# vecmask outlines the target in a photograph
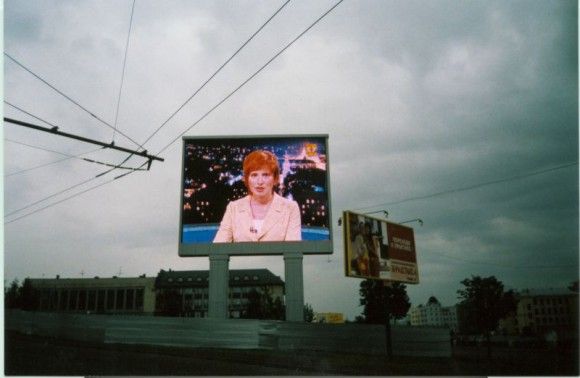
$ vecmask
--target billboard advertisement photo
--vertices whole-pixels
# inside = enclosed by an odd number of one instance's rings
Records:
[[[417,284],[419,280],[413,228],[402,225],[348,211],[343,212],[345,257],[345,276]]]
[[[286,252],[300,252],[308,254],[332,254],[327,135],[293,136],[196,137],[183,137],[183,152],[179,256],[205,256],[216,253],[239,255],[282,254]]]

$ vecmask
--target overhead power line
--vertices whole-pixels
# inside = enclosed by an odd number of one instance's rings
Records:
[[[162,123],[142,144],[144,145],[148,142],[179,112],[220,72],[243,48],[247,46],[250,41],[280,12],[291,0],[288,0],[280,6],[252,35],[223,63],[191,96],[185,101]],[[118,165],[124,164],[132,156],[130,155],[124,160]],[[102,173],[101,175],[104,175],[112,171],[114,169],[110,169]],[[139,168],[143,167],[142,164]]]
[[[241,84],[223,99],[215,105],[200,118],[175,138],[168,144],[160,150],[159,155],[163,152],[179,139],[183,135],[194,127],[225,102],[239,90],[255,77],[271,63],[290,47],[292,45],[310,30],[345,0],[340,0],[324,13],[302,32],[284,47]]]
[[[117,130],[117,123],[121,97],[124,80],[125,74],[126,63],[129,45],[130,36],[131,34],[133,14],[134,14],[135,0],[133,2],[131,12],[129,25],[129,29],[126,42],[123,66],[121,77],[121,81],[118,95],[118,99],[116,108],[114,126],[114,130],[112,140],[114,141]]]
[[[445,254],[439,253],[434,253],[435,255],[449,259],[466,263],[471,264],[479,265],[483,265],[513,269],[539,269],[537,270],[546,269],[555,269],[570,268],[574,268],[574,266],[569,264],[561,265],[551,265],[553,266],[545,265],[523,265],[517,264],[517,265],[501,263],[497,263],[481,261],[474,261],[454,256],[450,256]]]
[[[9,54],[4,51],[4,55],[23,69],[28,72],[62,96],[64,97],[81,109],[86,112],[102,124],[114,130],[116,129],[107,122],[93,113],[66,94],[61,91],[41,77],[25,66]],[[123,136],[136,145],[140,148],[144,147],[124,133],[120,131],[117,132]]]
[[[76,159],[91,163],[112,167],[115,167],[116,169],[129,170],[146,170],[132,167],[127,167],[92,159],[82,157],[82,156],[102,150],[103,148],[96,149],[83,153],[75,155],[68,154],[32,145],[8,139],[5,139],[5,141],[44,151],[53,153],[65,156],[65,158],[59,160],[44,164],[34,167],[11,173],[4,176],[7,177],[37,169],[68,160],[72,159]]]
[[[164,159],[157,156],[147,154],[146,149],[142,152],[132,150],[122,147],[117,146],[112,143],[108,144],[108,143],[98,141],[73,134],[62,132],[58,130],[58,127],[48,128],[17,120],[5,117],[4,116],[4,121],[10,123],[30,128],[37,130],[46,132],[82,141],[88,143],[99,145],[103,147],[117,150],[140,156],[149,159],[149,165],[151,160],[164,161]]]
[[[388,203],[383,203],[356,209],[358,211],[363,211],[379,207],[384,207],[396,205],[403,203],[431,198],[444,195],[481,188],[482,187],[493,185],[506,182],[513,181],[535,176],[544,174],[578,165],[578,162],[573,162],[537,171],[501,179],[475,184],[470,186],[452,189],[421,196],[412,197]]]
[[[89,153],[95,152],[103,148],[100,148],[93,151],[74,156],[65,154],[53,150],[43,149],[46,151],[68,156],[67,158],[55,161],[19,171],[4,176],[7,177],[18,174],[26,172],[58,163],[69,160],[72,158],[76,157],[80,158],[80,156],[85,155]],[[93,163],[114,167],[125,170],[127,169],[132,170],[142,170],[141,167],[137,168],[122,166],[129,158],[118,164],[107,163],[90,159],[82,158],[80,159]],[[58,126],[55,125],[17,106],[6,101],[3,101],[8,105],[36,119],[49,125],[54,129],[58,129]],[[16,143],[30,147],[40,149],[42,150],[43,148],[26,144],[19,142],[13,141],[11,142]]]
[[[47,121],[13,104],[5,100],[3,102],[10,106],[29,116],[30,116],[52,127],[58,127],[58,126]]]
[[[44,167],[55,164],[75,158],[83,160],[81,156],[96,152],[103,148],[99,148],[76,155],[72,155],[48,149],[28,144],[5,138],[4,141],[24,146],[31,148],[53,153],[65,156],[65,158],[54,161],[33,167],[10,173],[3,176],[8,177],[27,172]]]
[[[166,150],[170,146],[180,137],[196,125],[246,84],[288,48],[311,29],[339,5],[345,0],[340,0],[335,4],[294,39],[275,55],[258,70],[227,96],[197,121],[170,143],[163,148],[159,153],[159,154]],[[10,223],[41,211],[90,191],[112,182],[123,177],[125,177],[133,173],[135,171],[130,171],[111,180],[94,186],[83,191],[72,195],[57,202],[48,205],[32,212],[11,220],[4,223]],[[61,193],[72,189],[95,179],[97,178],[95,177],[75,185],[51,196],[36,202],[38,203]],[[143,167],[147,163],[143,163],[139,168]],[[27,208],[33,205],[31,203]]]
[[[20,219],[24,218],[61,203],[81,195],[92,190],[110,183],[116,180],[118,178],[114,178],[114,179],[104,182],[72,195],[59,201],[50,204],[36,210],[32,212],[28,213],[16,218],[4,222],[5,224],[9,224],[14,222]],[[94,178],[78,184],[72,187],[65,190],[69,190],[88,182],[93,180]],[[12,214],[16,213],[16,211],[11,213]],[[36,203],[41,202],[40,200]],[[30,204],[27,208],[31,206]],[[19,211],[24,209],[20,209]]]
[[[216,71],[200,86],[200,87],[161,124],[143,143],[143,146],[166,125],[178,112],[182,110],[184,106],[190,102],[214,77],[247,45],[290,1],[288,0],[280,6],[277,10],[247,39]]]

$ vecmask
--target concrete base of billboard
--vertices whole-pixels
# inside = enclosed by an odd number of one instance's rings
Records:
[[[304,321],[303,309],[304,307],[304,296],[303,273],[303,253],[284,253],[285,273],[285,288],[286,320],[291,321],[300,322]]]
[[[228,319],[228,302],[229,280],[229,261],[230,259],[228,255],[212,255],[208,257],[210,261],[209,280],[209,292],[208,317],[216,319]]]

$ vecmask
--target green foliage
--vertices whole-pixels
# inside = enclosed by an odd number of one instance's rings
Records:
[[[361,282],[359,291],[360,295],[360,305],[364,307],[363,312],[364,322],[374,324],[384,324],[388,316],[388,319],[401,319],[406,315],[410,307],[410,302],[406,290],[406,285],[396,282],[389,284],[385,284],[381,281],[377,280],[365,280]],[[387,304],[388,306],[388,314],[387,313]]]
[[[487,334],[496,329],[500,320],[510,312],[515,310],[517,302],[513,290],[505,291],[502,282],[497,280],[494,276],[483,278],[477,276],[473,276],[460,282],[466,287],[457,291],[461,300],[460,304],[469,320],[472,324],[477,332]]]
[[[314,312],[312,306],[307,303],[304,306],[303,312],[304,316],[304,321],[309,323],[313,321],[314,316]]]
[[[11,283],[9,287],[5,288],[5,300],[4,304],[6,309],[12,309],[21,308],[21,288],[18,279],[14,279]]]
[[[176,289],[163,289],[158,292],[156,302],[156,308],[155,313],[159,316],[171,316],[175,317],[180,315],[182,311],[182,300],[181,293]]]
[[[273,299],[270,287],[265,287],[260,291],[253,289],[248,293],[248,303],[247,310],[242,315],[243,318],[254,319],[263,319],[284,320],[285,316],[285,307],[280,298]]]

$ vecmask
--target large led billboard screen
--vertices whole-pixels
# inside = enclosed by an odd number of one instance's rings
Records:
[[[413,284],[419,283],[419,279],[413,228],[345,210],[342,217],[344,224],[345,270],[346,276],[352,277],[390,281],[394,281]]]
[[[297,135],[291,136],[199,137],[183,137],[183,151],[179,256],[205,256],[219,253],[233,255],[271,255],[289,252],[301,252],[307,254],[332,254],[332,243],[328,155],[328,137],[324,135]]]

